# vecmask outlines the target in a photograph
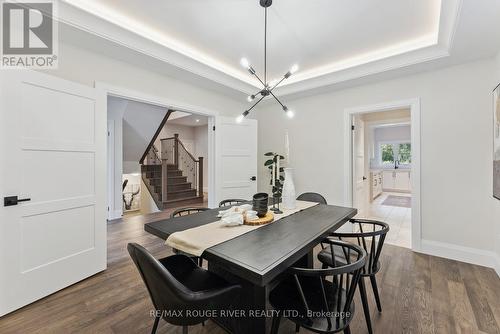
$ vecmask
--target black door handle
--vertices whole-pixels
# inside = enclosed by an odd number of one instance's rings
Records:
[[[31,200],[30,198],[18,199],[18,196],[7,196],[9,197],[4,197],[4,206],[11,206],[16,205],[20,202],[30,201]]]
[[[250,179],[250,180],[255,181],[256,181],[257,177],[256,179],[256,176],[252,176]]]
[[[365,180],[368,178],[365,176],[363,176],[362,179]]]

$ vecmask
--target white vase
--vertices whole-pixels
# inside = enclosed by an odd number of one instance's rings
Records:
[[[284,175],[285,178],[282,191],[282,204],[284,209],[295,209],[296,207],[296,197],[295,188],[293,180],[293,169],[291,168],[284,168],[285,176]]]

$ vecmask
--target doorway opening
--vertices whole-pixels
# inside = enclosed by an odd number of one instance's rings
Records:
[[[172,107],[141,101],[125,96],[107,95],[108,135],[108,220],[125,218],[159,212],[167,218],[169,213],[179,207],[194,206],[209,207],[209,201],[214,195],[214,187],[209,186],[213,180],[212,172],[214,145],[213,135],[209,129],[214,122],[213,116],[205,115],[190,111],[174,109]]]
[[[418,250],[420,243],[420,191],[419,182],[420,178],[419,151],[419,118],[418,101],[414,101],[382,106],[370,106],[347,110],[346,115],[350,127],[349,147],[348,200],[358,211],[356,218],[363,218],[383,221],[389,224],[390,230],[385,241],[390,244]]]

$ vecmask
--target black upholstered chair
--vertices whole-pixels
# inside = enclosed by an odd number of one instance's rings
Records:
[[[321,195],[317,193],[311,192],[307,192],[302,194],[297,197],[297,200],[301,200],[305,201],[314,202],[321,204],[327,204],[327,202],[325,198]]]
[[[208,311],[228,309],[238,297],[240,286],[228,283],[217,275],[197,266],[191,259],[183,255],[174,255],[157,260],[143,247],[134,243],[129,243],[127,249],[133,261],[137,267],[149,293],[156,312],[152,333],[156,332],[160,318],[174,325],[183,326],[183,333],[187,334],[188,326],[199,324],[208,319],[203,311]]]
[[[223,207],[235,205],[242,204],[248,202],[248,200],[240,199],[225,199],[219,203],[219,207]]]
[[[347,262],[334,267],[319,269],[292,267],[287,270],[289,276],[277,285],[271,292],[269,298],[270,303],[277,312],[273,317],[271,333],[278,333],[280,320],[283,315],[296,324],[296,332],[302,327],[316,333],[334,333],[342,331],[350,333],[350,323],[354,316],[355,307],[353,297],[360,278],[361,272],[365,265],[366,257],[366,252],[359,246],[349,243],[331,239],[326,239],[327,248],[337,248],[347,255]]]
[[[376,276],[380,269],[380,257],[386,236],[389,230],[389,225],[383,222],[363,219],[351,219],[350,221],[353,225],[353,232],[348,233],[338,232],[331,233],[331,237],[346,241],[354,241],[367,252],[367,258],[366,263],[362,270],[359,282],[359,289],[363,306],[366,321],[369,333],[372,333],[371,321],[364,278],[369,276],[375,298],[378,311],[381,312],[382,308],[377,285]],[[331,249],[328,246],[318,253],[318,258],[322,263],[324,268],[329,267],[335,267],[346,262],[346,254],[335,248]]]
[[[204,207],[186,207],[184,208],[180,208],[174,211],[170,214],[170,218],[172,218],[184,216],[202,212],[206,211],[211,209]],[[201,268],[203,265],[203,259],[200,257],[195,256],[178,250],[177,249],[173,249],[174,253],[178,254],[182,254],[187,256],[191,258],[198,263],[198,264]]]

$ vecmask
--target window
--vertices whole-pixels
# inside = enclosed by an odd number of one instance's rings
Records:
[[[379,147],[380,159],[382,164],[388,164],[393,165],[396,159],[401,165],[407,164],[411,164],[411,143],[381,143]]]
[[[394,163],[394,153],[392,144],[381,144],[381,153],[382,163],[385,164],[390,164]]]
[[[401,143],[403,144],[399,144],[399,160],[400,164],[410,164],[411,162],[411,144],[409,143]]]

